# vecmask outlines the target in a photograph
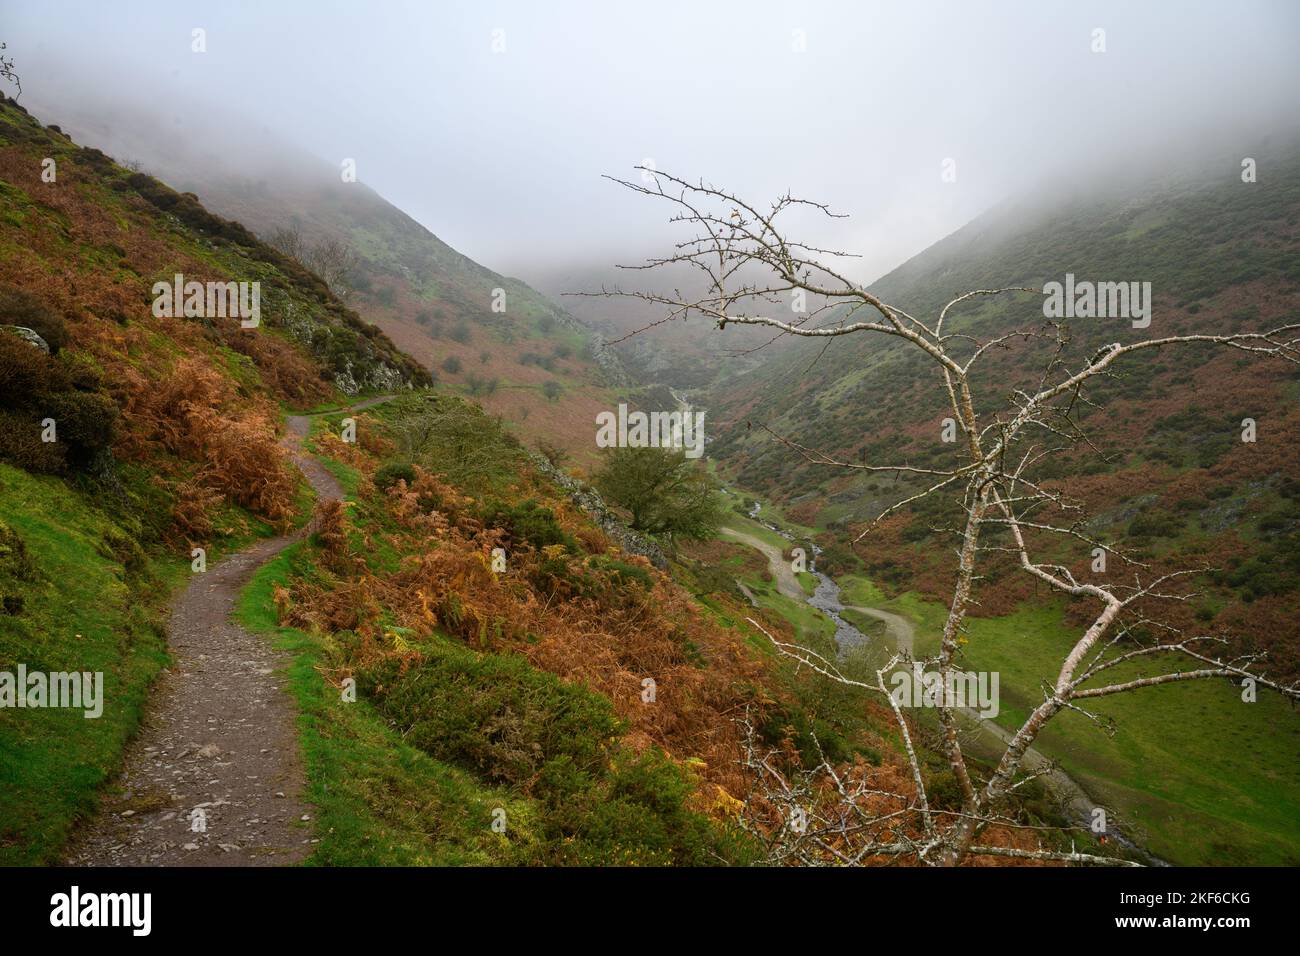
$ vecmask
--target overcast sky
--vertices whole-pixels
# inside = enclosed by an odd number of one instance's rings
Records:
[[[1247,148],[1260,129],[1294,123],[1300,78],[1300,2],[896,2],[654,2],[295,2],[80,2],[0,0],[0,33],[24,78],[24,103],[55,124],[62,106],[108,95],[159,113],[201,116],[215,104],[333,163],[353,156],[360,178],[458,249],[489,266],[525,277],[576,262],[600,262],[663,247],[665,211],[600,179],[650,158],[661,169],[726,185],[756,200],[788,189],[853,215],[820,237],[863,254],[856,275],[871,280],[1000,200],[1035,183],[1072,180],[1080,163],[1142,155],[1180,143]],[[250,145],[243,126],[201,145],[235,159]],[[207,53],[191,52],[193,28],[205,29]],[[955,160],[956,182],[942,182],[942,162]],[[1105,53],[1092,52],[1096,28],[1104,29]]]

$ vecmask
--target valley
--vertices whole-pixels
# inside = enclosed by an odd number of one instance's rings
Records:
[[[818,582],[811,596],[800,586],[782,549],[743,531],[727,526],[721,533],[759,551],[767,558],[769,570],[782,594],[794,601],[802,601],[831,619],[835,625],[834,642],[840,656],[859,650],[864,650],[872,668],[883,668],[893,659],[900,659],[894,670],[904,669],[914,656],[915,630],[913,623],[901,615],[878,608],[842,604],[840,587],[833,579],[816,571],[815,565],[809,572]],[[1060,802],[1064,815],[1076,825],[1085,828],[1091,824],[1096,804],[1072,778],[1055,768],[1051,760],[1036,749],[1027,750],[1026,766],[1033,772],[1042,774],[1041,778],[1055,799]],[[995,752],[991,744],[978,742],[987,733],[1003,746],[1010,744],[1012,733],[967,706],[961,712],[973,730],[972,747],[990,754]],[[845,610],[885,625],[872,639],[844,618]],[[1160,863],[1113,828],[1108,832],[1148,861]],[[764,524],[769,530],[786,538],[786,533],[772,525]]]
[[[443,896],[432,881],[412,904],[399,868],[492,870],[770,868],[801,898],[809,869],[868,868],[894,924],[909,925],[955,900],[1001,914],[980,927],[1027,938],[1068,899],[1080,926],[1117,919],[1114,901],[1174,892],[1179,869],[1300,867],[1300,133],[1294,115],[1296,13],[1277,0],[1252,0],[1236,20],[1197,5],[1114,10],[1088,33],[1078,11],[832,3],[800,11],[733,4],[635,13],[614,7],[428,6],[196,5],[124,17],[72,0],[77,30],[17,3],[0,45],[0,864],[85,883],[130,872],[176,920],[176,898],[238,899],[231,926],[268,901],[364,930]],[[955,895],[915,891],[910,873],[951,868]],[[516,905],[500,874],[473,874],[461,888]],[[1059,136],[1062,111],[1094,119],[1083,149]],[[322,866],[346,891],[316,893],[304,871]],[[284,894],[260,891],[268,869],[283,875]],[[1016,867],[1002,883],[972,871]]]
[[[1224,855],[1255,855],[1285,865],[1300,851],[1291,834],[1291,816],[1300,810],[1300,789],[1291,774],[1272,775],[1261,768],[1289,766],[1300,745],[1285,703],[1273,699],[1245,707],[1231,689],[1193,686],[1147,691],[1159,699],[1151,706],[1108,707],[1102,718],[1113,722],[1113,733],[1082,716],[1070,715],[1036,743],[1029,758],[1035,770],[1060,767],[1049,776],[1049,786],[1077,824],[1087,828],[1094,806],[1107,808],[1113,837],[1136,840],[1148,862],[1182,865],[1223,865]],[[819,650],[835,646],[841,654],[863,649],[870,668],[883,666],[895,653],[924,658],[936,653],[944,608],[908,591],[891,597],[860,574],[830,577],[816,572],[806,585],[790,568],[790,544],[812,545],[814,529],[758,521],[733,513],[721,535],[762,553],[782,601],[763,600],[802,634],[820,636]],[[992,757],[1000,753],[1026,714],[1031,689],[1052,673],[1053,645],[1067,636],[1059,613],[1046,610],[976,621],[964,657],[967,668],[1001,673],[1002,706],[1007,712],[987,721],[968,714],[968,728],[981,727],[968,741],[974,751]],[[1195,806],[1203,813],[1200,833],[1180,819]],[[758,578],[742,576],[747,588],[760,595],[771,587]],[[1218,741],[1225,738],[1238,742],[1231,752],[1220,751]],[[735,499],[758,504],[753,497],[733,487]],[[1278,806],[1278,815],[1260,815],[1262,806]],[[1232,844],[1222,840],[1225,825],[1235,834]],[[811,622],[799,606],[816,610]]]

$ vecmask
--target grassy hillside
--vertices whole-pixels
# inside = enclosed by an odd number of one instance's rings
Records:
[[[632,385],[617,356],[603,345],[601,336],[522,281],[495,273],[457,251],[360,181],[343,182],[340,171],[264,130],[248,133],[259,145],[236,159],[189,147],[172,127],[159,126],[152,117],[107,103],[101,111],[70,103],[65,119],[80,136],[198,196],[207,207],[240,222],[266,241],[287,229],[309,246],[325,241],[336,242],[356,259],[333,286],[366,321],[376,324],[445,386],[474,399],[530,436],[530,445],[542,440],[565,449],[579,463],[590,464],[595,455],[594,424],[596,413],[615,406]],[[213,133],[195,126],[190,137],[200,142]],[[239,128],[245,120],[227,116],[227,127]]]
[[[0,670],[103,672],[103,714],[94,720],[72,709],[0,709],[0,863],[44,863],[56,860],[74,824],[93,809],[98,787],[114,772],[123,746],[139,721],[151,681],[166,660],[163,624],[169,595],[189,576],[191,548],[203,547],[210,562],[248,540],[299,521],[307,500],[300,479],[277,444],[281,407],[339,402],[360,389],[402,389],[424,380],[423,373],[384,336],[340,303],[319,280],[262,243],[240,225],[214,216],[193,199],[42,126],[9,101],[0,103],[0,325],[36,330],[49,353],[9,330],[0,330]],[[245,330],[232,318],[157,318],[151,313],[152,285],[179,272],[198,280],[261,282],[262,326]]]
[[[1112,810],[1121,826],[1160,858],[1180,865],[1294,865],[1300,857],[1300,769],[1295,758],[1300,742],[1300,726],[1289,703],[1276,694],[1261,694],[1254,703],[1243,702],[1237,684],[1216,681],[1171,685],[1108,698],[1088,708],[1099,720],[1067,712],[1053,722],[1034,745],[1053,758],[1098,801]],[[1072,633],[1059,603],[973,620],[960,666],[977,671],[997,671],[1001,676],[1001,709],[996,721],[1005,729],[1016,730],[1039,699],[1038,688],[1055,677]],[[891,609],[917,623],[916,654],[927,656],[937,653],[945,606],[907,590],[891,599],[862,577],[842,578],[844,602]],[[1132,668],[1119,667],[1117,680],[1137,675]]]
[[[321,419],[313,443],[350,495],[350,507],[323,511],[320,530],[306,547],[264,570],[245,597],[247,622],[282,636],[299,657],[293,684],[302,708],[309,786],[322,811],[316,863],[421,862],[640,864],[744,862],[754,851],[735,829],[727,787],[741,789],[728,755],[736,733],[721,712],[763,696],[761,657],[737,645],[741,635],[707,626],[685,596],[641,559],[625,559],[543,478],[532,472],[520,443],[479,409],[448,395],[422,394],[377,407],[361,418],[359,448],[338,441],[338,416]],[[349,677],[357,682],[357,700],[347,703],[338,690]],[[645,702],[642,681],[653,674],[658,698]],[[506,569],[491,569],[493,547],[504,548]],[[492,830],[493,812],[501,814],[505,832]]]
[[[757,613],[774,632],[794,636],[779,612],[754,611],[729,581],[732,569],[712,554],[682,555],[671,576],[620,550],[533,465],[516,437],[476,407],[440,392],[415,394],[364,412],[355,446],[339,441],[339,416],[319,418],[311,441],[349,495],[349,503],[318,512],[319,530],[306,545],[263,569],[244,597],[244,621],[279,638],[297,657],[292,683],[301,708],[309,791],[318,808],[316,863],[445,862],[645,865],[743,863],[755,859],[756,847],[735,821],[749,784],[738,764],[738,715],[747,714],[790,767],[814,757],[816,741],[842,766],[866,767],[887,785],[907,787],[899,745],[882,711],[788,666],[743,620]],[[1040,797],[1016,810],[1036,820],[1052,819]],[[826,635],[818,628],[806,636],[826,648]],[[349,680],[356,682],[356,700],[344,699]]]

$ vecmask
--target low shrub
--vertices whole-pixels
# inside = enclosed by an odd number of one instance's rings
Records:
[[[654,582],[650,572],[643,567],[603,556],[597,555],[588,559],[587,565],[594,570],[604,572],[615,586],[621,587],[633,584],[647,591],[653,588]]]
[[[506,531],[515,541],[527,543],[539,551],[551,545],[563,545],[573,553],[579,550],[574,538],[561,528],[552,510],[542,506],[531,498],[517,504],[493,503],[486,507],[481,518],[486,526],[499,528]]]
[[[619,732],[619,724],[607,699],[531,667],[523,658],[504,655],[479,655],[469,650],[447,649],[430,655],[404,671],[399,661],[388,659],[358,675],[358,687],[374,699],[399,728],[405,739],[437,758],[470,767],[488,781],[509,784],[528,794],[539,787],[555,792],[585,787],[606,763],[608,741]]]
[[[109,450],[117,432],[118,408],[103,391],[78,389],[78,383],[89,385],[94,380],[71,373],[65,363],[13,334],[0,333],[0,457],[34,473],[62,473],[70,469],[97,472],[107,471],[111,458]],[[55,442],[42,441],[46,420],[53,420]]]
[[[376,470],[372,479],[376,487],[382,491],[386,491],[397,484],[398,480],[404,480],[408,486],[413,485],[416,479],[416,473],[413,465],[408,462],[389,462]]]
[[[749,861],[753,848],[738,834],[689,808],[695,785],[688,775],[655,749],[637,755],[617,743],[623,728],[607,698],[532,667],[525,659],[506,655],[481,655],[457,647],[430,651],[414,662],[389,658],[358,673],[358,689],[371,698],[407,741],[440,760],[471,769],[487,781],[511,787],[538,800],[546,841],[537,847],[538,862],[583,865],[697,865]]]

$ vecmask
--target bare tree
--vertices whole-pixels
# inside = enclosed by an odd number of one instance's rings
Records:
[[[304,259],[304,242],[300,230],[296,225],[278,227],[271,235],[268,244],[301,263]]]
[[[359,258],[351,246],[330,236],[315,244],[309,252],[307,263],[341,299],[349,293],[348,277],[359,263]]]
[[[6,43],[0,41],[0,78],[16,86],[17,92],[13,98],[15,102],[22,96],[22,87],[20,78],[16,71],[13,59],[2,54],[8,48]]]
[[[360,264],[359,256],[349,245],[331,236],[314,243],[305,240],[296,224],[275,229],[269,240],[269,244],[297,261],[318,275],[339,298],[346,298],[351,290],[348,280],[350,273]]]
[[[775,861],[858,863],[905,857],[931,865],[957,865],[975,854],[1098,864],[1116,861],[1093,854],[1011,849],[979,842],[992,828],[1013,825],[1005,814],[1009,795],[1042,770],[1026,772],[1025,755],[1048,722],[1066,709],[1083,712],[1091,700],[1172,682],[1215,677],[1255,682],[1295,699],[1300,691],[1268,679],[1260,670],[1261,654],[1230,654],[1225,637],[1185,632],[1157,619],[1160,601],[1186,601],[1189,577],[1207,568],[1159,574],[1118,547],[1089,536],[1082,505],[1040,477],[1043,464],[1071,447],[1092,445],[1079,420],[1079,410],[1089,405],[1086,387],[1128,356],[1154,349],[1213,346],[1300,364],[1300,325],[1222,335],[1187,334],[1105,345],[1087,357],[1070,358],[1068,329],[1047,321],[980,340],[945,327],[953,310],[976,299],[1040,290],[1017,288],[973,289],[949,301],[936,315],[919,318],[879,299],[828,263],[849,255],[792,240],[776,220],[789,209],[835,216],[825,205],[784,195],[763,210],[718,187],[641,167],[642,183],[608,177],[623,187],[670,203],[675,221],[695,230],[669,254],[627,269],[691,266],[708,282],[702,296],[604,289],[579,295],[627,296],[667,308],[663,322],[701,315],[721,329],[736,325],[768,326],[781,335],[833,340],[849,334],[897,339],[926,356],[961,437],[958,463],[946,470],[898,463],[846,462],[767,430],[809,462],[856,471],[906,476],[920,487],[883,511],[854,540],[859,541],[888,515],[948,489],[960,504],[955,576],[938,655],[921,663],[937,670],[943,688],[953,687],[979,567],[988,554],[1010,554],[1019,570],[1063,595],[1092,603],[1091,618],[1062,660],[1057,678],[1042,688],[1042,699],[1012,736],[986,780],[973,773],[958,728],[962,710],[947,693],[937,699],[938,746],[960,790],[960,809],[942,812],[932,809],[908,718],[886,685],[887,675],[909,658],[900,654],[867,679],[847,675],[841,662],[777,638],[751,620],[781,652],[822,676],[884,698],[896,717],[910,769],[911,791],[875,787],[867,771],[843,775],[826,761],[799,779],[781,771],[750,737],[744,761],[756,780],[755,802],[779,814],[776,827],[759,825]],[[1048,342],[1050,354],[1033,386],[977,396],[972,374],[992,352],[1026,339]],[[1040,557],[1061,540],[1103,548],[1120,559],[1133,576],[1123,584],[1081,580],[1065,565]],[[791,322],[762,313],[788,308],[794,293],[812,298],[812,307]],[[1119,664],[1143,668],[1141,677],[1110,679]],[[797,810],[803,828],[785,825]]]

